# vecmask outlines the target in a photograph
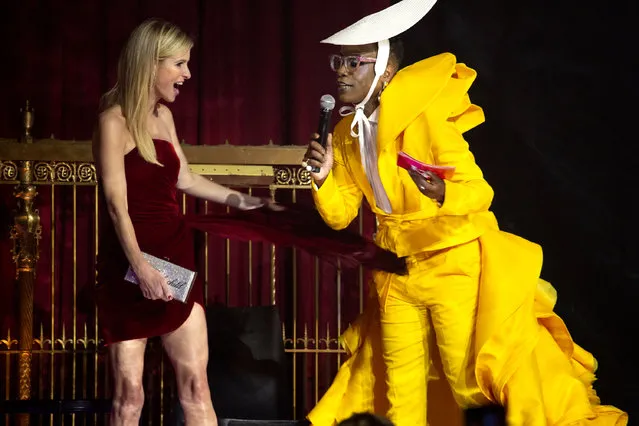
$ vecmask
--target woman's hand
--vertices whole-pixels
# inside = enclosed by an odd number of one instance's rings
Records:
[[[170,301],[173,299],[165,276],[150,265],[147,261],[143,261],[134,271],[138,279],[139,285],[140,288],[144,297],[151,300],[159,300]]]
[[[262,198],[263,204],[264,207],[270,210],[275,211],[283,211],[287,208],[277,203],[269,198]]]
[[[278,204],[274,201],[269,198],[263,197],[256,197],[244,195],[244,199],[240,207],[241,209],[246,210],[251,210],[257,208],[266,208],[273,211],[281,211],[285,210],[285,207]]]
[[[227,198],[225,204],[231,207],[246,211],[264,207],[274,211],[281,211],[286,209],[267,197],[257,197],[242,193],[232,193]]]
[[[438,202],[440,206],[444,203],[445,195],[445,182],[440,177],[433,173],[428,171],[422,172],[410,169],[409,174],[422,194]]]

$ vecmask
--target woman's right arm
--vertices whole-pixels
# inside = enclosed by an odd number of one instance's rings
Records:
[[[170,293],[165,277],[151,266],[145,259],[137,242],[133,225],[128,212],[126,176],[124,166],[124,158],[128,134],[124,120],[113,112],[107,111],[99,116],[99,128],[97,136],[94,141],[94,156],[108,211],[120,243],[127,258],[140,283],[140,288],[145,298],[154,300],[158,299],[171,300]]]

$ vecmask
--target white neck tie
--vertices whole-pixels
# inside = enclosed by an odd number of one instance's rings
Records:
[[[355,108],[348,106],[343,106],[339,111],[341,116],[355,114],[354,118],[351,124],[351,136],[358,137],[363,158],[362,157],[365,172],[374,195],[376,205],[383,211],[389,215],[392,211],[391,203],[381,182],[377,162],[378,158],[377,151],[377,142],[373,136],[370,122],[364,113],[364,106]],[[358,133],[355,132],[355,126],[358,126]]]

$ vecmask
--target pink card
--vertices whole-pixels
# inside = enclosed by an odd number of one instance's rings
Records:
[[[397,165],[407,170],[414,170],[420,172],[429,171],[437,175],[442,179],[449,179],[453,177],[455,170],[455,166],[440,166],[423,163],[403,152],[398,153]]]

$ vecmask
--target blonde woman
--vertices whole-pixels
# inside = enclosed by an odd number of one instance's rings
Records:
[[[144,352],[148,337],[159,336],[176,372],[179,398],[184,411],[187,425],[208,426],[217,424],[207,381],[208,344],[201,283],[197,280],[185,304],[171,299],[165,277],[148,263],[143,256],[144,252],[194,270],[192,232],[181,215],[177,199],[177,190],[196,197],[246,210],[270,204],[266,201],[231,190],[190,172],[177,135],[171,111],[163,103],[172,103],[191,76],[188,65],[193,41],[176,26],[157,20],[148,20],[134,30],[120,56],[116,86],[103,96],[93,148],[98,174],[102,209],[99,242],[97,301],[101,331],[107,345],[114,378],[114,390],[111,426],[138,425],[144,401],[142,382]],[[123,280],[129,264],[139,279],[139,286]]]

